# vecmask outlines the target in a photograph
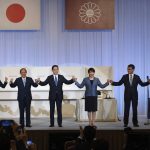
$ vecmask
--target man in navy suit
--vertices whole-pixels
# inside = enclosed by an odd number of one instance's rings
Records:
[[[5,80],[3,84],[0,80],[0,87],[5,88],[8,82],[8,78],[6,77],[5,76]]]
[[[64,79],[66,78],[62,75],[58,74],[59,73],[59,69],[58,65],[54,65],[53,64],[52,69],[53,74],[47,77],[47,79],[43,82],[39,80],[41,79],[37,79],[40,81],[39,84],[39,85],[44,86],[48,84],[49,84],[50,88],[49,94],[50,106],[50,126],[48,127],[54,127],[54,115],[55,107],[55,103],[56,101],[57,111],[58,116],[57,118],[58,126],[61,127],[62,127],[62,105],[63,95],[63,91],[62,89],[63,83],[68,84],[72,84],[74,82],[74,78],[73,78],[70,80]]]
[[[24,111],[26,111],[26,127],[31,127],[30,114],[30,107],[32,98],[31,91],[31,86],[35,87],[39,86],[38,85],[37,81],[34,82],[32,78],[28,77],[27,76],[27,72],[26,68],[24,68],[20,69],[20,71],[21,77],[17,78],[14,83],[12,78],[10,81],[10,87],[14,88],[15,87],[17,86],[18,88],[18,95],[17,99],[19,103],[20,118],[20,122],[21,126],[25,127],[24,126]]]
[[[120,81],[119,82],[115,82],[111,80],[110,83],[114,86],[119,86],[123,84],[124,84],[125,88],[124,97],[124,127],[127,127],[128,123],[129,114],[131,102],[132,102],[133,116],[132,120],[133,122],[134,127],[139,127],[138,123],[137,114],[138,98],[138,93],[137,88],[138,84],[142,86],[142,87],[146,86],[150,84],[150,80],[149,80],[146,82],[142,82],[139,76],[135,74],[134,75],[135,66],[133,64],[129,64],[127,68],[128,74],[123,75]]]

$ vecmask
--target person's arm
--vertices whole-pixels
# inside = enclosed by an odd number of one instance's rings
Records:
[[[142,87],[147,86],[150,84],[150,80],[146,81],[148,82],[143,82],[140,78],[139,76],[138,78],[138,82]]]
[[[110,81],[111,85],[116,86],[121,86],[124,82],[124,76],[123,76],[120,81],[116,82],[112,81]]]
[[[75,80],[75,85],[79,88],[83,88],[85,85],[85,80],[84,78],[81,84],[80,84],[76,81]]]
[[[39,83],[39,85],[44,86],[48,84],[50,80],[49,75],[46,80],[42,82],[41,80]]]
[[[17,78],[14,83],[12,78],[10,81],[10,86],[11,88],[15,88],[17,85]]]
[[[102,84],[99,79],[98,80],[98,85],[100,88],[104,88],[108,86],[109,84],[108,80],[105,84]]]
[[[39,81],[35,80],[35,83],[31,77],[31,85],[34,87],[38,87],[38,82]]]
[[[63,76],[62,75],[63,81],[63,83],[68,84],[68,85],[74,83],[74,80],[73,79],[69,80],[68,80]]]
[[[5,88],[8,82],[8,78],[6,77],[5,76],[5,80],[3,84],[0,80],[0,87]]]

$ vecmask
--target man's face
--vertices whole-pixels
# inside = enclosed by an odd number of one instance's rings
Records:
[[[52,71],[54,75],[57,75],[59,72],[59,68],[58,67],[54,67]]]
[[[127,68],[128,74],[133,74],[134,73],[134,69],[131,68],[133,67],[129,67]]]
[[[21,73],[21,77],[25,78],[27,74],[27,72],[24,68],[22,71],[21,69],[20,75]]]

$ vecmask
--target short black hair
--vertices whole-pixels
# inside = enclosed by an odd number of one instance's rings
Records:
[[[27,69],[25,68],[21,68],[20,70],[20,74],[23,70],[25,70],[27,74]]]
[[[130,67],[134,70],[135,69],[135,65],[131,64],[130,65],[129,63],[128,68]]]
[[[55,67],[59,68],[59,66],[57,65],[53,65],[52,67],[52,71]]]
[[[84,130],[83,131],[84,137],[87,141],[91,141],[95,138],[96,134],[96,128],[91,126],[85,126]]]
[[[89,68],[88,70],[88,74],[90,72],[94,72],[95,74],[95,69],[93,68]]]

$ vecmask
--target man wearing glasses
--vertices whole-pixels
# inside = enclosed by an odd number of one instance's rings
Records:
[[[123,84],[124,84],[125,88],[124,97],[124,127],[127,127],[128,125],[129,115],[131,102],[132,102],[133,116],[132,120],[134,128],[135,127],[139,127],[137,116],[138,97],[138,94],[137,87],[139,83],[142,87],[147,86],[150,84],[150,80],[149,80],[146,82],[142,82],[142,81],[138,75],[134,74],[135,66],[133,64],[129,64],[131,65],[128,65],[127,70],[128,74],[123,75],[120,81],[119,82],[115,82],[111,80],[110,81],[111,85],[115,86],[119,86]]]

